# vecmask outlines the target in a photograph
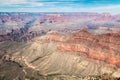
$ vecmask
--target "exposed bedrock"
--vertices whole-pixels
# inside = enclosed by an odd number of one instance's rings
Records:
[[[83,30],[83,31],[78,32],[65,35],[65,34],[58,33],[54,31],[52,31],[43,36],[38,37],[32,40],[33,41],[25,44],[29,44],[28,45],[13,53],[10,56],[14,61],[26,64],[27,66],[32,68],[41,72],[41,74],[46,75],[56,74],[65,75],[80,76],[93,75],[97,75],[108,74],[114,77],[120,77],[120,49],[119,51],[120,43],[120,34],[114,33],[98,35],[92,34]]]

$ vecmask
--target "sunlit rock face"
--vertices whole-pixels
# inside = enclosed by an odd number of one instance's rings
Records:
[[[45,77],[48,76],[50,77],[53,76],[56,78],[50,80],[83,80],[81,77],[90,76],[94,75],[97,76],[107,75],[108,76],[118,78],[120,77],[120,24],[119,26],[120,19],[120,15],[112,15],[108,13],[101,14],[95,13],[47,13],[43,14],[39,13],[36,14],[32,13],[0,13],[0,70],[0,77],[4,74],[7,68],[8,68],[8,73],[10,73],[5,75],[9,76],[7,75],[14,75],[9,72],[13,70],[9,67],[13,67],[16,72],[14,73],[17,77],[21,76],[15,66],[21,67],[21,68],[23,75],[26,75],[26,71],[25,68],[31,68],[28,71],[35,71],[39,72],[38,76],[42,75],[45,79],[43,80],[49,80]],[[29,72],[29,76],[33,77],[31,73],[32,72]],[[8,65],[6,69],[6,67],[1,67],[4,65]],[[34,79],[35,80],[41,80],[41,78],[39,79]],[[9,78],[8,76],[6,80],[10,79]],[[0,78],[0,80],[5,80],[3,79]],[[32,78],[29,80],[34,80]],[[25,79],[20,79],[23,80]],[[112,79],[107,79],[110,80]]]
[[[8,59],[13,60],[22,64],[26,64],[27,66],[36,70],[40,71],[42,75],[49,75],[54,74],[67,75],[78,76],[95,75],[99,75],[106,74],[111,75],[114,77],[120,77],[120,54],[119,46],[120,48],[120,34],[118,33],[98,34],[94,34],[89,32],[85,29],[82,30],[77,32],[76,32],[68,34],[63,34],[56,31],[51,31],[49,32],[45,35],[38,37],[34,38],[31,42],[29,42],[18,48],[18,50],[14,51],[11,54],[9,50],[9,54],[3,57],[3,59]],[[3,43],[0,44],[1,46]]]
[[[104,61],[109,63],[112,64],[116,65],[120,63],[119,47],[120,47],[119,45],[120,41],[119,42],[120,37],[119,33],[113,33],[98,35],[94,35],[86,31],[83,31],[82,29],[82,31],[75,33],[73,33],[71,37],[68,40],[68,41],[62,43],[62,42],[58,44],[58,49],[62,51],[77,52],[81,52],[86,54],[90,57],[94,59],[96,59]],[[75,35],[76,34],[76,37]]]

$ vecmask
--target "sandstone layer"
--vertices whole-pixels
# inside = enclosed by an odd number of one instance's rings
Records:
[[[120,45],[120,33],[114,33],[100,34],[95,34],[91,33],[84,29],[80,31],[68,34],[63,34],[56,31],[51,31],[49,32],[45,35],[38,37],[35,38],[30,42],[25,43],[17,45],[14,44],[11,46],[16,45],[13,47],[18,47],[17,50],[13,51],[11,51],[12,49],[12,47],[8,47],[9,52],[6,52],[6,56],[5,54],[2,58],[2,60],[12,60],[17,62],[21,64],[24,64],[31,68],[32,68],[41,72],[41,74],[46,76],[48,75],[55,74],[77,76],[77,77],[89,75],[100,75],[107,74],[114,77],[120,77],[120,49],[119,51]],[[4,44],[5,45],[4,41],[3,43],[0,44],[0,45]],[[3,47],[7,47],[7,44],[6,46]]]

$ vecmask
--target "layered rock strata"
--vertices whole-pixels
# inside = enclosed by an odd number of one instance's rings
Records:
[[[119,51],[120,43],[120,34],[118,33],[111,33],[98,35],[87,32],[89,31],[84,30],[77,32],[76,32],[69,34],[62,34],[55,31],[52,31],[43,36],[35,38],[32,42],[26,43],[28,44],[15,52],[8,55],[8,58],[7,56],[5,57],[4,55],[3,59],[9,59],[13,60],[17,62],[26,64],[27,66],[39,71],[44,75],[49,75],[54,74],[67,75],[78,76],[78,77],[82,76],[91,75],[101,75],[106,74],[110,75],[114,77],[120,77],[120,49]]]

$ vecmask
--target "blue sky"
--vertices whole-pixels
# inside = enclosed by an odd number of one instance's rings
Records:
[[[0,0],[0,12],[97,12],[99,13],[108,12],[112,14],[119,14],[120,12],[120,0]]]

